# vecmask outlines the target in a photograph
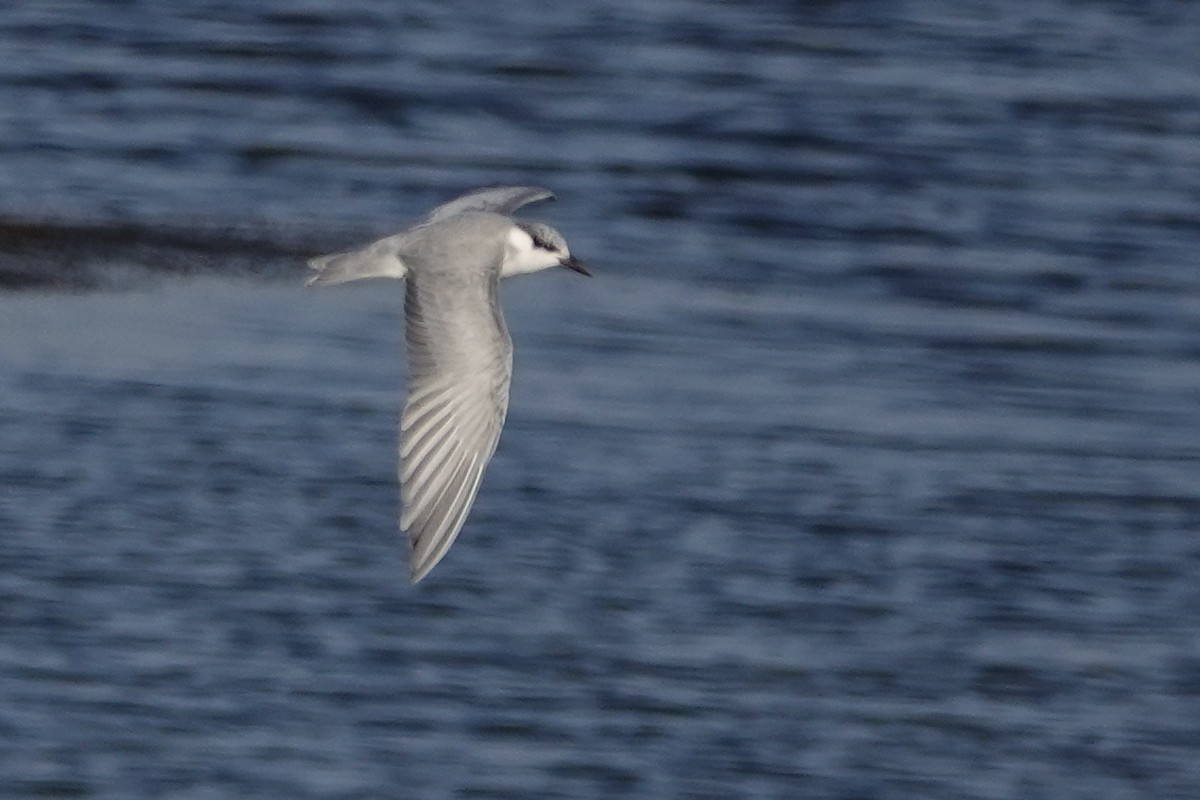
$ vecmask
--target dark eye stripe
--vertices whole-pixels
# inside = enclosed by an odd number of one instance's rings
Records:
[[[542,239],[536,236],[531,236],[534,247],[549,251],[554,249]]]

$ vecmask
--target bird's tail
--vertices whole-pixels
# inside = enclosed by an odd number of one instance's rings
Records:
[[[403,279],[409,271],[398,255],[398,247],[386,238],[359,250],[316,257],[309,260],[307,265],[315,272],[306,283],[310,286],[324,286],[362,279],[383,277]]]

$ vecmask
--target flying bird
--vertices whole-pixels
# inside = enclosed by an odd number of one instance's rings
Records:
[[[588,268],[570,253],[565,239],[549,225],[511,217],[520,206],[555,197],[548,189],[526,186],[478,188],[438,206],[411,228],[352,251],[313,258],[307,263],[314,272],[307,285],[324,286],[362,279],[387,277],[405,280],[405,333],[409,372],[407,396],[400,423],[401,530],[407,533],[411,551],[411,579],[416,584],[442,559],[460,531],[477,494],[485,468],[494,453],[507,412],[512,365],[512,343],[498,302],[499,279],[560,266],[588,276]]]

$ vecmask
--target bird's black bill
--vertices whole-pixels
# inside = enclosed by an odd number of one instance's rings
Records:
[[[566,268],[586,276],[592,277],[592,273],[588,269],[582,262],[573,256],[571,256],[560,261],[560,265]]]

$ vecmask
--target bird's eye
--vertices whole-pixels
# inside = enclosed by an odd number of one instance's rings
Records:
[[[552,247],[544,240],[539,237],[533,236],[532,239],[533,247],[541,249],[551,251]]]

